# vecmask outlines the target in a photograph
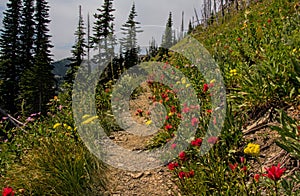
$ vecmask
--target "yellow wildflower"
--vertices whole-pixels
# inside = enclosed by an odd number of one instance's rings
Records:
[[[230,69],[230,76],[234,76],[237,75],[237,70],[236,69],[232,69],[231,71]]]
[[[144,124],[149,125],[152,123],[152,120],[149,120]]]
[[[258,156],[260,152],[260,145],[251,143],[250,142],[244,150],[244,153],[252,156]]]
[[[191,84],[187,84],[186,87],[187,88],[191,86]]]
[[[92,117],[91,117],[82,122],[82,125],[88,124],[92,122],[94,120],[98,118],[98,116],[94,116]]]
[[[184,84],[186,83],[186,78],[184,76],[181,80],[181,83]]]
[[[70,126],[67,127],[68,130],[72,130],[72,127]]]
[[[83,119],[90,117],[90,115],[89,114],[85,114],[82,118]]]
[[[53,129],[55,129],[63,124],[59,123],[56,123],[53,127]]]

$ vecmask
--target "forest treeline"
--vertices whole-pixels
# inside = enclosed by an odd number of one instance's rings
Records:
[[[53,60],[50,50],[53,46],[50,41],[51,35],[48,27],[50,22],[49,15],[50,8],[48,4],[47,0],[9,0],[4,15],[0,38],[0,100],[1,116],[7,116],[7,114],[20,115],[24,116],[34,113],[43,113],[47,112],[47,104],[52,97],[58,92],[57,82],[52,71],[53,67],[51,63]],[[84,59],[88,60],[93,59],[98,62],[106,60],[109,62],[102,80],[110,80],[116,78],[125,70],[143,60],[149,60],[153,57],[158,56],[163,57],[168,55],[168,48],[175,44],[184,37],[185,33],[191,33],[197,25],[206,26],[215,22],[222,22],[224,18],[224,12],[229,12],[230,4],[235,10],[250,3],[247,1],[243,2],[224,0],[205,0],[202,5],[200,12],[202,17],[200,19],[195,8],[195,18],[191,19],[188,25],[188,29],[184,31],[183,17],[184,13],[182,13],[182,19],[181,32],[176,36],[173,26],[172,12],[170,12],[166,24],[166,28],[159,48],[156,40],[152,39],[149,44],[149,48],[146,51],[146,55],[140,55],[140,48],[137,42],[137,34],[143,32],[140,26],[140,22],[136,21],[137,12],[134,2],[131,8],[127,21],[121,26],[122,36],[118,41],[115,34],[115,23],[113,0],[104,0],[103,4],[93,15],[95,22],[91,28],[89,17],[85,24],[81,11],[80,5],[78,25],[75,34],[75,42],[72,48],[72,56],[62,89],[67,90],[71,90],[73,81],[78,68]],[[91,50],[96,51],[97,55],[90,57]]]

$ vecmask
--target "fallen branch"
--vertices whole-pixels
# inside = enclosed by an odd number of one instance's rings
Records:
[[[20,126],[20,125],[25,126],[25,123],[20,122],[20,121],[13,117],[9,114],[5,112],[1,107],[0,110],[0,114],[1,112],[4,116],[8,117],[9,121],[15,126],[19,128],[26,133],[28,132],[26,131],[21,127]]]
[[[248,126],[247,127],[247,128],[242,131],[243,135],[247,135],[256,131],[262,128],[272,125],[274,125],[274,123],[268,123],[269,120],[271,115],[272,110],[270,109],[263,117],[258,119],[257,121],[252,124]]]

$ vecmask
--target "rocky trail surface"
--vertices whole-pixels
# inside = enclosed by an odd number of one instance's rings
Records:
[[[144,171],[126,171],[121,169],[110,167],[108,172],[109,182],[109,195],[116,196],[150,196],[154,195],[161,196],[165,196],[178,195],[178,191],[176,186],[173,182],[171,174],[166,166],[163,166],[152,170]],[[146,142],[145,137],[144,139],[134,135],[129,134],[123,131],[114,132],[111,137],[117,144],[125,148],[133,150],[140,150]]]
[[[162,166],[151,170],[139,171],[127,171],[122,169],[109,166],[108,171],[108,177],[109,181],[107,194],[113,196],[165,196],[180,195],[177,187],[174,183],[174,179],[166,166]],[[128,150],[133,151],[140,151],[145,149],[148,142],[153,136],[143,136],[135,135],[126,131],[122,130],[123,131],[116,131],[111,133],[110,138],[112,140],[118,145]],[[136,111],[139,109],[145,111],[149,110],[150,103],[148,97],[151,96],[150,90],[147,88],[143,88],[143,93],[139,95],[134,99],[130,101],[130,105],[131,115],[137,123],[143,124],[147,121],[144,117],[136,115]]]

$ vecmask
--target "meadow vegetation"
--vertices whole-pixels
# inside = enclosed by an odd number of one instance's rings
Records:
[[[200,102],[199,108],[189,103],[180,103],[175,90],[168,86],[148,80],[147,83],[152,92],[149,103],[160,102],[166,109],[165,124],[146,146],[149,150],[162,146],[177,136],[177,129],[184,115],[196,110],[200,112],[200,116],[192,119],[187,126],[198,126],[195,136],[187,141],[191,144],[186,150],[178,152],[178,157],[167,164],[182,195],[300,195],[300,173],[299,168],[300,148],[300,63],[299,0],[264,0],[262,1],[252,1],[251,5],[245,9],[228,13],[223,21],[213,22],[207,27],[199,25],[190,35],[199,41],[210,53],[220,68],[226,90],[227,101],[225,105],[226,114],[220,135],[214,135],[204,139],[208,126],[218,125],[218,116],[213,116],[217,109],[210,101],[218,85],[216,80],[206,81],[203,75],[184,56],[170,51],[163,56],[157,55],[150,60],[164,62],[162,70],[170,66],[180,70],[186,77],[178,79],[178,83],[187,87],[192,86]],[[79,136],[73,120],[70,93],[62,93],[49,101],[50,110],[45,117],[34,113],[27,117],[20,117],[18,120],[26,122],[25,126],[7,129],[10,120],[2,118],[0,128],[7,134],[7,138],[0,138],[0,184],[4,187],[13,187],[17,195],[98,195],[104,192],[106,180],[105,165],[89,153]],[[266,134],[277,134],[275,144],[289,154],[289,163],[274,161],[268,164],[261,153],[264,144],[245,136],[249,126],[260,119],[265,122]],[[114,79],[97,86],[96,102],[99,119],[107,134],[120,129],[112,115],[110,98],[115,84]],[[146,124],[152,124],[150,111],[138,110],[136,116],[143,116],[148,119]],[[203,142],[213,146],[209,152],[204,155],[199,155]],[[134,99],[143,92],[143,88],[137,88],[130,99]],[[170,150],[179,149],[179,144],[173,143]],[[280,151],[269,152],[276,154]]]

